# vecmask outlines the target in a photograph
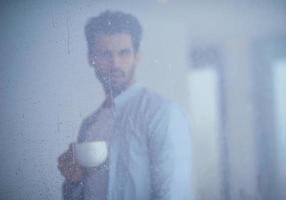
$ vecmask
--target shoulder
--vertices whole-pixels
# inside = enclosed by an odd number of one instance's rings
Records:
[[[88,116],[84,118],[81,124],[80,129],[78,135],[78,141],[80,142],[84,140],[86,136],[87,131],[95,122],[97,118],[98,114],[100,111],[100,109],[96,109],[98,110],[94,111],[88,115]]]
[[[144,95],[145,105],[145,109],[141,110],[147,122],[143,125],[146,125],[148,138],[153,138],[152,142],[153,141],[160,143],[159,140],[171,140],[182,141],[183,144],[184,140],[189,141],[190,130],[190,121],[188,117],[186,112],[184,111],[180,105],[175,102],[161,96],[151,91],[144,91],[147,93]],[[176,136],[176,138],[172,137]]]
[[[140,98],[141,102],[141,106],[146,109],[153,110],[159,110],[167,107],[171,105],[172,103],[170,100],[158,94],[157,92],[144,88],[141,93]]]
[[[186,115],[181,107],[181,106],[167,98],[160,95],[158,93],[148,89],[144,88],[141,93],[138,97],[140,100],[140,107],[139,111],[141,111],[144,115],[148,115],[148,118],[153,119],[160,118],[162,119],[170,116],[177,115]]]
[[[83,120],[82,122],[82,126],[88,126],[92,124],[96,121],[96,118],[100,110],[99,108],[98,110],[94,111],[86,116]]]

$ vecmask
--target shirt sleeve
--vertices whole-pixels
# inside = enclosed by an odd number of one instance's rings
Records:
[[[189,121],[177,105],[171,104],[162,109],[156,113],[150,125],[149,145],[151,165],[152,195],[152,200],[175,200],[179,199],[192,200],[191,183],[191,139]]]

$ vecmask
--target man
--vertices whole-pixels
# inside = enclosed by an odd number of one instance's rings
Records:
[[[73,162],[73,157],[71,147],[59,157],[58,167],[65,179],[63,190],[64,199],[148,200],[186,200],[191,199],[191,155],[190,134],[188,121],[177,105],[144,88],[135,82],[134,75],[139,58],[139,50],[142,32],[141,25],[134,16],[120,12],[106,11],[98,16],[90,19],[85,28],[88,47],[89,64],[95,69],[96,75],[104,89],[106,97],[100,108],[83,122],[78,137],[78,142],[101,140],[107,141],[108,147],[108,160],[101,166],[94,168],[84,168]]]

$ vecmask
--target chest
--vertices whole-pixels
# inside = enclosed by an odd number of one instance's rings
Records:
[[[132,163],[134,164],[139,163],[148,159],[148,146],[147,129],[145,124],[143,120],[134,115],[134,113],[119,115],[114,122],[113,131],[113,135],[110,145],[111,151],[114,146],[114,151],[116,151],[119,157],[124,160],[128,163]]]

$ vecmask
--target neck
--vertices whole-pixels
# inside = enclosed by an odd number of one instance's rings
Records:
[[[106,101],[110,101],[113,102],[115,98],[121,94],[121,93],[125,91],[136,82],[132,81],[131,83],[122,88],[108,87],[109,88],[105,87],[104,88]]]
[[[109,108],[114,107],[114,99],[110,98],[112,97],[106,96],[106,98],[104,102],[103,103],[103,107],[105,108]]]

